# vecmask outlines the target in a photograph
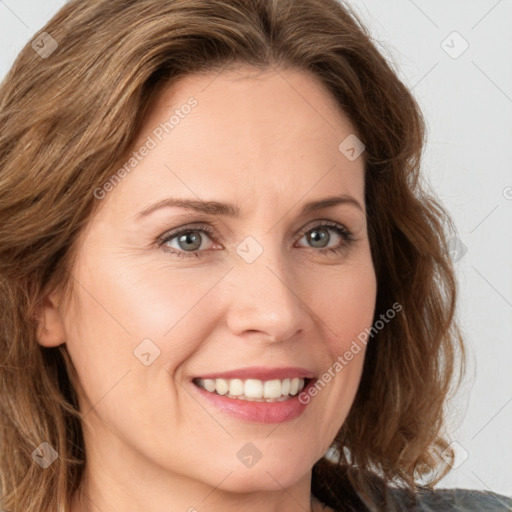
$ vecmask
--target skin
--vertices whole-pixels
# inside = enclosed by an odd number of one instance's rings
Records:
[[[373,320],[376,294],[376,279],[370,251],[365,214],[363,157],[350,162],[337,148],[355,129],[317,78],[299,69],[259,72],[243,67],[217,74],[189,75],[172,84],[154,102],[144,121],[134,148],[139,148],[155,128],[193,95],[199,103],[104,199],[80,237],[80,253],[72,272],[76,284],[74,302],[60,305],[57,293],[45,296],[38,338],[42,346],[66,345],[81,381],[79,393],[87,455],[84,505],[74,502],[73,511],[132,512],[207,511],[286,512],[310,510],[311,468],[325,453],[348,414],[360,381],[365,351],[364,347],[312,400],[301,417],[279,424],[254,423],[230,417],[193,393],[191,377],[250,366],[300,366],[322,375]],[[137,221],[137,213],[167,197],[201,198],[233,203],[241,208],[241,218],[194,213],[177,207],[163,208]],[[214,227],[213,235],[199,231],[201,257],[178,258],[156,243],[160,236],[182,226],[198,228],[205,224]],[[354,241],[338,253],[322,254],[320,248],[343,246],[343,238],[330,228],[323,246],[316,245],[311,233],[321,220],[339,224],[352,231]],[[338,193],[348,194],[359,202],[361,209],[345,203],[301,216],[302,204]],[[134,348],[149,337],[161,352],[152,365],[144,366],[134,355]],[[263,248],[263,253],[250,264],[238,255],[235,248],[249,235]],[[236,453],[249,441],[258,447],[262,458],[251,468],[244,467]],[[176,236],[166,247],[189,254]]]

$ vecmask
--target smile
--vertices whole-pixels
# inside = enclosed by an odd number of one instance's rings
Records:
[[[247,401],[262,402],[276,402],[289,400],[295,396],[303,390],[309,379],[294,377],[295,378],[275,379],[265,381],[257,379],[226,379],[222,378],[210,379],[193,379],[196,385],[209,392],[229,398]]]

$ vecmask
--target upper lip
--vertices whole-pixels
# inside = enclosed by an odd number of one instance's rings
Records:
[[[277,368],[259,367],[248,367],[227,371],[221,371],[205,375],[201,375],[195,378],[208,379],[218,379],[222,378],[227,379],[233,379],[237,378],[242,380],[251,378],[261,380],[263,381],[277,379],[294,378],[296,377],[306,379],[314,378],[314,373],[306,369],[298,367],[275,367]]]

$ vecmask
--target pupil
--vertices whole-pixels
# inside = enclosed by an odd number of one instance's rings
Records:
[[[179,240],[180,246],[182,242],[186,243],[190,243],[194,244],[195,241],[195,246],[193,247],[188,247],[189,251],[190,250],[198,249],[200,247],[201,243],[200,237],[198,235],[191,232],[188,232],[180,237]],[[183,249],[187,250],[187,247]]]
[[[315,229],[315,230],[311,232],[311,238],[313,243],[316,244],[317,242],[321,242],[323,240],[328,240],[328,234],[326,230],[322,228],[321,230],[319,229]],[[322,247],[324,246],[320,244],[321,248]]]

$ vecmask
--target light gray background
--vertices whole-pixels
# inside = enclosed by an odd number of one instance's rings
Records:
[[[451,213],[456,224],[460,241],[468,252],[455,251],[460,287],[459,314],[469,352],[468,375],[451,406],[449,433],[458,454],[454,469],[438,486],[489,489],[512,496],[512,371],[512,136],[512,0],[358,0],[350,3],[366,23],[386,56],[395,62],[401,77],[412,90],[423,109],[428,125],[428,140],[424,160],[425,174],[431,186]],[[19,50],[28,42],[65,2],[57,0],[0,0],[0,79],[4,76]],[[465,40],[469,46],[465,52],[458,55],[465,46]]]

